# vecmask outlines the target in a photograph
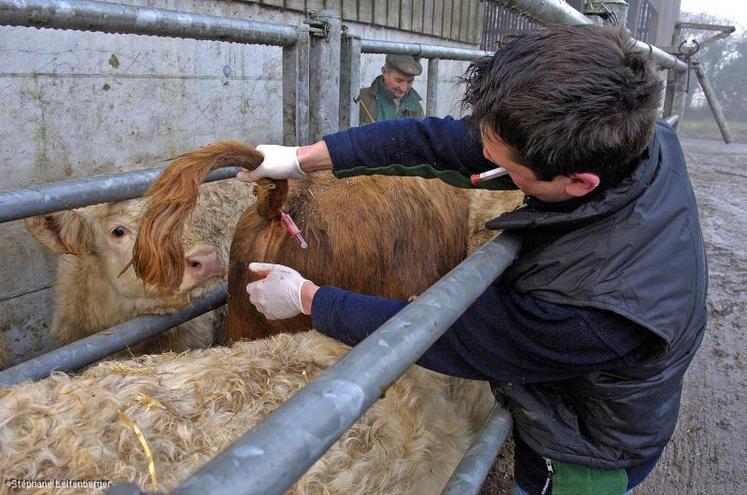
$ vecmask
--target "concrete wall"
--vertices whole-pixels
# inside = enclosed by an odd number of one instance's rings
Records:
[[[138,36],[0,27],[0,99],[4,107],[0,115],[0,162],[5,166],[0,181],[0,190],[29,186],[58,180],[153,166],[166,158],[216,140],[236,139],[254,143],[278,143],[282,142],[280,48]],[[55,258],[40,248],[24,228],[21,220],[0,225],[0,326],[11,344],[12,357],[17,361],[50,349],[47,333],[51,311],[51,295]],[[250,3],[160,0],[146,4],[172,9],[295,25],[303,21],[300,14]],[[455,113],[461,90],[453,88],[457,78],[467,66],[465,62],[441,62],[439,114]],[[350,32],[365,38],[408,41],[472,48],[476,47],[389,29],[348,23]],[[378,74],[385,56],[363,55],[360,79],[365,86]],[[425,97],[426,79],[424,75],[417,79],[414,87]]]

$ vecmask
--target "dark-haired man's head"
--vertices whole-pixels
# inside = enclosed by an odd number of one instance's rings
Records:
[[[514,35],[493,54],[471,65],[464,78],[467,86],[463,104],[472,110],[471,122],[481,131],[487,155],[500,153],[503,145],[510,162],[530,169],[539,181],[552,181],[560,176],[579,179],[585,185],[580,189],[571,188],[566,197],[584,195],[600,184],[614,184],[627,175],[652,138],[661,96],[661,83],[645,56],[632,51],[623,31],[592,26],[552,27]],[[518,184],[526,192],[541,199],[548,199],[528,191]],[[549,199],[557,202],[565,197]],[[590,174],[597,177],[597,181],[591,180]]]

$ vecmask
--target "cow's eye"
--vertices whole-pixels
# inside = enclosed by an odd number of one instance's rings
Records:
[[[128,231],[125,227],[121,226],[116,226],[111,232],[114,237],[120,238],[126,235]]]

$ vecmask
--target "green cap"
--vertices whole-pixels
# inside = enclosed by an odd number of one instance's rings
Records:
[[[385,64],[387,68],[395,70],[411,76],[417,76],[421,74],[423,70],[419,58],[409,55],[403,55],[387,54]]]

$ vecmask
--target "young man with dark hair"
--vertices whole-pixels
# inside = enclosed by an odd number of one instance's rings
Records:
[[[680,145],[670,126],[656,121],[661,86],[644,56],[630,52],[623,33],[596,27],[556,27],[516,35],[489,58],[472,65],[466,75],[466,104],[473,110],[470,118],[389,121],[326,136],[322,142],[302,148],[269,147],[263,150],[266,159],[256,171],[243,174],[243,179],[298,177],[304,173],[331,168],[337,177],[371,173],[408,173],[417,164],[419,173],[466,185],[469,175],[502,165],[509,173],[492,185],[520,188],[527,196],[525,206],[489,222],[489,227],[521,233],[524,241],[517,259],[417,362],[430,369],[462,377],[489,380],[503,391],[514,419],[516,493],[589,494],[624,494],[641,482],[654,467],[675,429],[684,374],[700,343],[706,324],[707,269],[696,204]],[[287,266],[255,263],[250,268],[266,277],[247,286],[252,302],[270,319],[289,310],[311,315],[315,329],[354,346],[408,303],[349,293],[333,287],[318,287]]]

